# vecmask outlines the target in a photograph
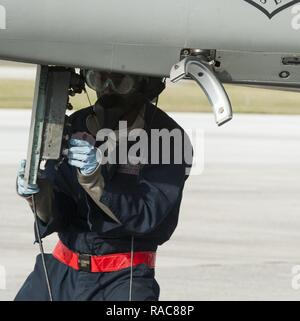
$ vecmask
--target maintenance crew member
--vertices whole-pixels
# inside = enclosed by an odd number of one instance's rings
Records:
[[[186,138],[184,131],[175,121],[150,102],[164,89],[164,83],[159,79],[90,70],[85,73],[87,84],[97,91],[98,99],[95,105],[75,112],[69,118],[69,127],[72,133],[68,149],[64,151],[65,158],[58,167],[57,161],[47,161],[45,168],[39,175],[37,186],[24,187],[24,173],[26,161],[22,160],[17,177],[17,193],[27,199],[32,208],[32,194],[35,200],[34,204],[38,217],[38,222],[42,238],[57,232],[60,239],[52,254],[47,254],[46,259],[53,300],[101,300],[105,301],[150,300],[159,300],[160,287],[155,279],[155,259],[158,246],[169,240],[177,225],[183,190],[188,175],[187,168],[191,166],[191,160],[184,159],[179,165],[171,159],[170,164],[157,163],[139,164],[101,164],[101,156],[96,139],[98,131],[104,128],[113,129],[117,134],[119,120],[127,121],[128,130],[143,129],[150,135],[152,129],[180,130]],[[34,270],[28,277],[14,300],[49,300],[41,256],[38,254]],[[149,161],[151,158],[151,148],[149,148]],[[174,149],[171,145],[170,154]]]

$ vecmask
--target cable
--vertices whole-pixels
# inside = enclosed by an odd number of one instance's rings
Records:
[[[87,88],[84,88],[84,92],[85,92],[90,105],[91,107],[92,104],[88,93],[86,89]]]
[[[44,249],[41,237],[41,235],[38,223],[38,216],[37,216],[35,200],[34,196],[33,194],[31,198],[32,200],[32,206],[35,222],[35,227],[38,239],[38,240],[42,262],[45,275],[46,282],[49,295],[49,301],[53,301],[52,291],[51,289],[48,272],[46,264],[45,257]]]
[[[132,294],[133,278],[133,264],[134,248],[134,238],[132,235],[131,240],[131,264],[130,277],[129,294],[129,301],[132,301]]]

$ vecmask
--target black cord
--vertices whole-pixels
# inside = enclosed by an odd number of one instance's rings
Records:
[[[41,237],[41,235],[38,223],[38,216],[37,216],[35,200],[34,196],[33,194],[31,198],[32,200],[32,207],[34,216],[36,233],[37,234],[40,251],[44,271],[49,295],[49,301],[53,301],[52,291],[51,289],[48,272],[46,264],[45,257],[44,249]]]
[[[85,93],[89,102],[90,106],[92,105],[89,95],[85,86],[84,91]]]

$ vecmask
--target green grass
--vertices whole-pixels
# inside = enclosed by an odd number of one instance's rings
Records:
[[[33,95],[34,91],[34,81],[12,80],[0,80],[0,108],[29,108],[32,104]]]
[[[235,113],[253,113],[288,114],[300,114],[300,93],[254,88],[228,85],[225,86],[232,103],[233,108]],[[170,85],[160,97],[160,105],[167,111],[188,111],[195,112],[199,111],[204,112],[211,111],[210,105],[205,95],[195,83],[191,83],[184,82],[181,84]]]
[[[34,81],[26,80],[0,80],[0,108],[31,108],[33,100],[34,92]],[[74,108],[81,108],[89,105],[88,99],[85,93],[81,94],[71,98],[70,102],[73,104]],[[96,95],[94,91],[88,89],[88,94],[92,102],[96,102]]]
[[[300,114],[300,93],[279,91],[236,86],[231,85],[226,87],[229,96],[232,102],[234,112],[239,113],[258,113],[281,114]],[[211,108],[206,97],[194,82],[183,82],[173,85],[171,83],[160,97],[159,106],[166,111],[209,112]],[[34,91],[34,82],[25,80],[0,80],[0,108],[31,108]],[[76,98],[71,98],[71,102],[76,109],[90,105],[89,104],[86,94],[76,95]],[[97,99],[94,91],[88,90],[89,95],[92,103]]]

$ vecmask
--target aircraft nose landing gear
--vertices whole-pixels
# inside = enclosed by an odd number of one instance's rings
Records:
[[[227,122],[231,120],[233,116],[231,104],[228,96],[222,84],[216,76],[210,64],[205,57],[201,55],[202,56],[189,56],[185,58],[173,66],[170,74],[170,78],[173,83],[177,82],[183,78],[187,77],[195,80],[198,84],[204,91],[212,105],[217,125],[220,126]]]

